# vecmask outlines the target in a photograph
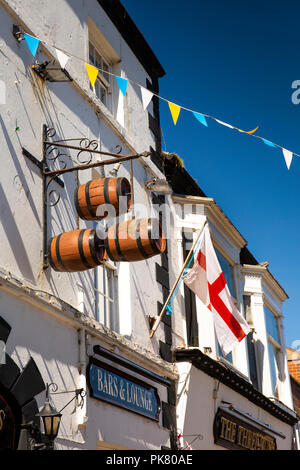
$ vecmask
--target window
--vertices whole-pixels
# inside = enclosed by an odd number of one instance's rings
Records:
[[[253,332],[253,328],[248,334],[246,338],[247,344],[248,353],[249,369],[250,379],[255,388],[259,390],[258,370],[257,365],[257,356],[256,345]],[[250,327],[253,327],[253,321],[251,309],[251,295],[244,295],[243,298],[244,310],[245,314],[245,318]]]
[[[96,48],[90,40],[89,45],[89,63],[99,69],[100,69],[93,89],[96,95],[101,101],[105,106],[111,109],[111,66],[108,61],[104,57],[102,53],[98,50]]]
[[[277,320],[275,316],[271,310],[268,307],[264,306],[266,322],[266,326],[268,335],[272,337],[278,344],[280,343],[279,339],[278,330]]]
[[[198,334],[198,327],[196,306],[196,302],[195,295],[188,287],[184,282],[184,292],[185,308],[186,318],[187,338],[187,342],[188,346],[199,347]],[[185,260],[191,248],[193,240],[193,232],[188,232],[186,231],[182,233],[183,243],[183,259]],[[189,267],[192,268],[193,264],[193,260]]]
[[[234,299],[236,297],[236,293],[233,274],[233,270],[232,267],[227,259],[215,248],[215,251],[221,268],[223,273],[230,292],[230,293]],[[233,357],[231,352],[226,356],[224,356],[220,347],[218,343],[217,346],[217,352],[219,357],[221,357],[225,358],[228,362],[233,363]]]
[[[270,365],[270,369],[272,386],[273,395],[278,397],[278,390],[277,381],[279,369],[279,355],[281,350],[279,334],[278,327],[278,323],[276,315],[265,305],[264,307],[266,324],[267,335],[268,343],[268,349]]]
[[[94,288],[95,294],[95,303],[96,319],[101,323],[113,331],[119,332],[118,298],[117,269],[115,265],[110,261],[109,263],[95,268],[95,284]]]
[[[230,292],[233,298],[236,298],[236,292],[233,273],[233,269],[228,260],[215,248],[215,251],[222,270],[227,284]]]

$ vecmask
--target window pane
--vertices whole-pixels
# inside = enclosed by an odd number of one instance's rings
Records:
[[[231,266],[227,260],[223,257],[219,251],[215,249],[216,254],[222,270],[226,281],[230,292],[235,299],[236,295],[235,288],[233,278],[233,271]]]
[[[198,334],[198,326],[195,294],[184,284],[184,294],[185,306],[186,320],[187,336],[187,340],[188,346],[199,347]],[[193,232],[182,232],[183,244],[183,259],[185,260],[190,250],[190,244],[193,239]],[[192,262],[190,266],[192,268]]]
[[[97,68],[101,68],[101,57],[97,51],[95,49],[95,65]]]
[[[90,42],[89,45],[89,59],[90,63],[94,65],[94,48],[92,44]]]
[[[277,321],[275,316],[272,311],[265,306],[264,306],[266,322],[267,333],[274,339],[279,343],[280,343],[279,338],[277,325]]]
[[[109,83],[109,81],[110,75],[106,72],[109,72],[109,67],[107,63],[103,60],[102,67],[103,72],[102,74],[106,81]]]

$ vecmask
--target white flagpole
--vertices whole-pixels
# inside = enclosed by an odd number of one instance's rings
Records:
[[[189,253],[179,274],[174,284],[164,305],[161,311],[159,316],[156,320],[150,332],[150,338],[152,338],[163,316],[170,299],[174,292],[183,273],[185,269],[188,264],[193,253],[195,247],[198,242],[207,222],[207,220],[205,220],[201,229],[200,230],[198,235],[194,242],[192,247]]]

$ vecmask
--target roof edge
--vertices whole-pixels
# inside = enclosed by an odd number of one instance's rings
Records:
[[[196,367],[211,377],[216,378],[225,385],[247,398],[250,401],[274,416],[278,419],[290,425],[294,425],[298,420],[295,412],[284,405],[284,408],[280,406],[257,390],[253,385],[232,370],[226,367],[221,363],[213,359],[198,349],[176,349],[174,352],[174,362],[189,362]]]
[[[160,78],[164,76],[166,72],[165,71],[145,38],[132,19],[125,8],[119,0],[97,0],[99,4],[114,24],[122,36],[141,63],[144,66],[150,77]]]

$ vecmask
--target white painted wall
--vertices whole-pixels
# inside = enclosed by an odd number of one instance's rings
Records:
[[[276,435],[277,446],[278,450],[290,450],[292,441],[292,427],[279,420],[257,406],[236,392],[187,363],[182,363],[178,364],[180,372],[180,382],[178,390],[178,398],[179,402],[177,414],[179,430],[185,436],[184,441],[191,442],[197,434],[201,437],[195,440],[192,446],[193,450],[224,450],[224,448],[214,443],[213,430],[213,424],[215,415],[219,406],[223,406],[222,401],[230,403],[236,408],[267,424],[272,428],[283,433],[287,437],[284,439]]]
[[[0,178],[0,209],[1,213],[0,236],[0,267],[37,290],[48,292],[90,317],[95,319],[94,298],[94,270],[78,273],[58,273],[51,269],[42,270],[42,182],[39,171],[32,163],[24,158],[21,148],[24,147],[38,159],[42,160],[42,124],[53,126],[57,132],[56,139],[82,138],[97,139],[101,150],[114,152],[116,145],[122,146],[122,154],[146,151],[155,146],[148,122],[148,115],[143,109],[139,87],[129,84],[126,98],[121,97],[117,84],[113,83],[114,105],[111,114],[95,96],[90,88],[84,63],[71,58],[66,67],[74,81],[70,83],[43,83],[31,70],[32,64],[54,57],[53,49],[40,47],[34,60],[24,40],[18,45],[12,34],[13,24],[20,24],[31,34],[88,61],[88,17],[91,17],[121,59],[118,69],[122,75],[146,86],[146,80],[150,78],[96,0],[54,1],[28,1],[8,0],[0,3],[0,78],[6,85],[6,105],[0,104],[0,136],[2,155],[2,170]],[[85,369],[88,360],[84,345],[77,340],[84,337],[84,330],[79,335],[77,322],[65,323],[59,316],[53,317],[38,303],[30,304],[8,292],[0,290],[0,314],[13,328],[9,339],[8,352],[21,368],[25,365],[30,356],[34,357],[45,382],[56,382],[60,390],[70,390],[86,386]],[[72,415],[72,405],[65,411],[57,446],[61,449],[97,449],[97,440],[103,440],[134,449],[160,449],[161,445],[169,445],[169,431],[161,427],[163,422],[157,423],[87,396],[84,408]],[[158,301],[162,301],[162,292],[155,281],[155,259],[118,266],[120,308],[119,331],[128,344],[138,344],[143,354],[158,352],[158,338],[150,342],[147,316],[156,314]],[[54,208],[49,209],[48,237],[77,228],[77,217],[73,200],[76,179],[74,174],[64,175],[65,190],[60,190],[61,200]],[[135,202],[146,204],[150,215],[150,196],[144,187],[144,182],[154,176],[163,176],[149,159],[143,159],[147,167],[139,161],[133,161]],[[130,165],[128,161],[120,167],[119,176],[130,178]],[[88,170],[79,174],[79,184],[91,180],[92,172]],[[161,400],[167,401],[166,388],[159,386]],[[92,227],[92,223],[79,220],[79,228]],[[60,403],[67,395],[56,395],[57,409]],[[113,167],[113,163],[104,169],[106,177]],[[141,363],[141,352],[131,359]],[[38,406],[43,405],[44,393],[38,399]],[[97,161],[99,156],[93,155],[92,162]],[[95,344],[101,343],[96,334]],[[154,367],[150,360],[148,368]]]

